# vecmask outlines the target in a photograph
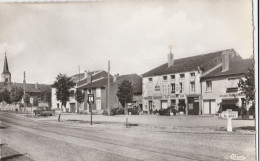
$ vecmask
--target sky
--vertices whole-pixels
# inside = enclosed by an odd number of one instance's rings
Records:
[[[23,82],[23,71],[26,71],[26,82],[51,84],[55,81],[55,77],[60,73],[70,76],[78,73],[80,65],[80,71],[91,70],[107,70],[108,59],[111,63],[111,74],[119,73],[120,75],[136,73],[140,75],[162,64],[167,62],[167,55],[169,52],[169,45],[173,46],[174,59],[192,56],[225,49],[233,48],[244,58],[250,58],[253,53],[252,5],[250,0],[205,0],[142,0],[138,1],[134,0],[111,1],[107,0],[105,1],[77,2],[57,3],[0,3],[0,70],[3,69],[5,51],[6,53],[13,82]]]

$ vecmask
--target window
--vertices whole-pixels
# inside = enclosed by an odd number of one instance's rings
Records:
[[[154,80],[152,78],[148,78],[149,82],[152,82]]]
[[[59,108],[59,103],[57,103],[57,108]]]
[[[227,87],[230,88],[238,88],[239,79],[235,78],[230,78],[232,79],[228,79],[228,83]]]
[[[190,92],[195,92],[195,82],[190,82]]]
[[[167,81],[167,76],[163,76],[163,81]]]
[[[160,91],[160,86],[155,86],[155,91],[158,92]]]
[[[235,78],[230,78],[229,80],[228,78],[227,91],[225,92],[237,92],[238,88],[239,79]]]
[[[185,78],[185,74],[180,74],[180,78],[183,78],[181,79]]]
[[[148,96],[152,96],[153,94],[153,90],[152,86],[148,86],[148,91],[147,89],[148,93]]]
[[[101,88],[97,88],[96,91],[96,97],[101,97]]]
[[[173,93],[174,95],[175,91],[175,83],[172,83],[171,86],[171,93]]]
[[[190,72],[190,77],[195,77],[195,72],[191,73]]]
[[[210,80],[206,81],[206,91],[212,91],[212,82],[213,81]]]
[[[162,93],[166,95],[168,94],[168,86],[169,85],[165,84],[164,83],[163,87],[162,91],[163,89]]]
[[[70,97],[74,97],[75,95],[74,90],[71,90],[70,93]]]
[[[183,93],[184,89],[184,86],[183,82],[180,82],[179,89],[180,89],[180,93]]]
[[[171,79],[174,80],[175,80],[175,75],[171,75]]]

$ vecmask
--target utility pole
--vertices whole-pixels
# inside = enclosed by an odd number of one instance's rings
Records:
[[[79,77],[78,88],[80,85],[80,65],[78,65],[79,73]],[[77,105],[77,113],[79,113],[79,105]],[[76,90],[76,92],[77,92],[77,91]],[[78,103],[78,102],[77,101],[77,103]]]
[[[25,101],[25,93],[26,95],[25,88],[26,81],[25,78],[25,72],[24,70],[24,75],[23,86],[24,96],[23,97],[24,101],[24,105],[27,112],[27,116],[28,114],[28,112],[27,107]]]
[[[110,112],[109,99],[110,85],[110,59],[108,62],[108,82],[107,95],[107,106],[108,110],[107,108],[108,112],[108,115],[110,115]]]

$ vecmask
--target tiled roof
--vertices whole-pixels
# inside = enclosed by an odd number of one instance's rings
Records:
[[[107,77],[108,75],[109,74],[105,71],[104,70],[96,72],[91,72],[91,80],[93,81],[98,79]],[[79,82],[80,84],[80,86],[85,84],[89,81],[87,80],[89,79],[85,78],[83,79]],[[112,75],[109,76],[112,77]]]
[[[205,78],[218,77],[222,76],[239,75],[246,73],[248,70],[248,68],[253,67],[254,63],[254,60],[252,59],[244,59],[236,61],[231,61],[229,65],[229,70],[225,71],[227,72],[221,72],[222,68],[221,66],[204,76],[203,75],[202,79]]]
[[[110,77],[111,87],[115,85],[115,83],[118,85],[124,80],[130,80],[128,81],[132,82],[133,88],[134,93],[142,93],[142,78],[136,74],[128,74],[130,75],[126,75],[118,76],[117,81],[115,82],[113,82],[113,77]],[[107,76],[106,78],[103,78],[99,80],[93,82],[89,84],[87,84],[79,88],[85,89],[94,88],[107,87],[108,80]]]
[[[128,81],[132,82],[133,90],[134,93],[142,93],[142,77],[138,76],[140,75],[134,74],[127,74],[129,75],[124,75],[118,76],[117,81],[118,86],[122,81],[123,83],[123,80],[130,80]]]
[[[37,84],[26,84],[25,88],[26,92],[36,93],[40,93],[44,91],[52,92],[51,91],[51,85],[41,84],[36,85],[39,87],[35,88],[35,85]],[[23,83],[8,83],[0,82],[0,89],[3,89],[5,87],[10,90],[12,86],[16,86],[15,85],[23,88]]]
[[[235,50],[233,49],[228,49],[226,50],[218,51],[206,54],[189,57],[179,59],[175,59],[174,61],[174,65],[170,67],[168,67],[168,63],[166,63],[145,73],[141,76],[146,77],[161,75],[175,73],[179,73],[184,72],[197,70],[198,66],[201,66],[207,62],[218,57],[221,57],[222,53],[226,51],[231,52],[235,52]]]

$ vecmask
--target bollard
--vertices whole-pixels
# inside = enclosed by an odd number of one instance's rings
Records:
[[[227,126],[227,130],[228,132],[232,132],[232,121],[231,123],[232,118],[228,118]]]

